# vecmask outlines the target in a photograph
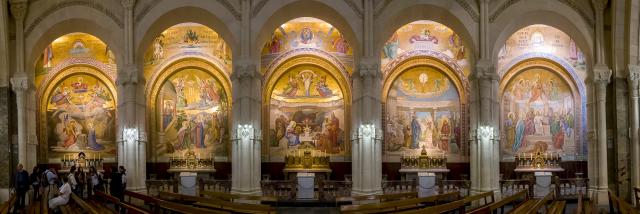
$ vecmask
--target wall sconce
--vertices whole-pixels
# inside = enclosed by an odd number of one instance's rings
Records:
[[[352,140],[353,141],[357,141],[363,138],[373,137],[374,142],[380,141],[382,140],[379,135],[379,132],[377,132],[374,124],[361,124],[358,130],[358,134],[357,132]]]
[[[139,133],[137,128],[124,128],[123,133],[123,141],[127,142],[127,143],[131,144],[138,141],[139,139]]]
[[[476,139],[482,142],[485,142],[496,141],[498,140],[494,138],[494,127],[490,126],[481,126],[477,129],[477,133]]]
[[[249,138],[249,140],[256,141],[260,141],[261,139],[260,133],[259,131],[254,129],[252,125],[253,124],[246,124],[242,125],[238,125],[236,131],[236,139],[231,140],[235,142],[245,138]]]

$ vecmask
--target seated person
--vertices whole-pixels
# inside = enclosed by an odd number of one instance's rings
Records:
[[[62,177],[64,184],[60,189],[59,193],[56,193],[57,197],[50,199],[48,203],[50,209],[55,209],[60,206],[65,205],[67,204],[70,198],[70,194],[72,193],[71,186],[69,182],[68,177],[64,176]]]

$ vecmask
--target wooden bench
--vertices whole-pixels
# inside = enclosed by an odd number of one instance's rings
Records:
[[[374,213],[393,212],[397,212],[415,209],[419,209],[424,207],[428,203],[436,205],[446,202],[454,201],[459,199],[459,192],[453,192],[449,193],[420,198],[414,198],[402,200],[373,204],[353,205],[343,205],[340,209],[342,213]]]
[[[640,213],[640,210],[637,209],[625,201],[619,198],[613,193],[609,190],[608,193],[609,199],[610,213],[631,214],[636,214]]]
[[[6,214],[12,211],[11,210],[11,209],[15,203],[16,198],[16,194],[14,192],[7,201],[3,203],[1,207],[0,208],[0,213],[2,214]]]
[[[493,213],[499,209],[500,213],[504,213],[506,205],[510,205],[515,208],[524,203],[524,201],[527,201],[529,197],[529,191],[528,189],[524,189],[514,194],[504,198],[491,204],[487,207],[488,206],[478,208],[468,213],[477,214]]]
[[[158,200],[158,203],[159,209],[171,211],[172,212],[190,214],[227,214],[231,212],[217,210],[209,209],[194,207],[189,205],[185,205],[161,200]]]
[[[553,202],[552,203],[548,211],[546,212],[549,214],[561,214],[565,213],[566,201],[567,200],[557,200]]]
[[[143,208],[139,206],[137,207],[139,208],[149,212],[153,213],[156,211],[157,205],[157,199],[154,198],[148,195],[143,194],[126,190],[124,192],[125,199],[127,204],[135,205],[135,202],[132,202],[132,199],[136,199],[142,201],[142,206],[150,206],[147,208]]]
[[[380,203],[384,202],[401,200],[406,199],[415,198],[419,197],[417,192],[407,192],[405,193],[395,193],[378,195],[374,195],[356,196],[340,197],[336,198],[336,204],[342,204],[346,203],[357,204],[361,204],[358,202],[369,201],[374,201],[371,203]]]
[[[95,195],[96,197],[108,202],[112,203],[115,207],[119,207],[123,208],[127,210],[127,213],[136,214],[146,214],[153,213],[152,211],[144,208],[138,207],[132,204],[128,203],[124,201],[120,201],[119,199],[100,191],[96,191]],[[102,205],[101,209],[107,209],[111,211],[116,211]],[[101,203],[97,203],[95,204],[99,204]]]
[[[553,192],[549,192],[546,196],[540,199],[531,199],[526,201],[521,205],[516,208],[512,209],[509,213],[514,213],[518,214],[523,213],[521,214],[528,213],[538,213],[538,210],[544,207],[546,212],[547,210],[548,212],[547,205],[546,207],[547,202],[553,198]]]
[[[487,207],[496,202],[495,201],[494,193],[491,191],[487,192],[486,192],[470,196],[463,198],[464,204],[465,202],[465,206],[469,206],[470,209],[465,209],[466,212],[472,212],[478,209],[481,209]],[[475,206],[473,203],[477,201],[478,206]],[[482,205],[479,201],[483,201]]]
[[[262,203],[277,203],[278,199],[277,197],[269,196],[261,196],[247,195],[233,194],[221,192],[215,192],[205,191],[200,193],[201,196],[204,196],[217,199],[220,200],[232,202],[236,202],[240,200],[253,201],[258,201]]]
[[[175,193],[170,193],[162,192],[158,197],[165,199],[172,199],[184,202],[189,203],[195,206],[224,211],[239,213],[275,213],[276,209],[268,205],[256,204],[238,203],[216,199],[184,195]]]
[[[399,212],[397,213],[406,214],[411,214],[432,213],[446,213],[453,212],[457,210],[458,210],[458,213],[465,213],[465,200],[463,199],[464,200],[459,200],[451,202],[444,204],[428,207],[421,209],[411,210]]]

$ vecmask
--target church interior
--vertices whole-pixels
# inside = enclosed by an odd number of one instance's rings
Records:
[[[0,0],[0,213],[426,213],[640,213],[640,0],[163,0]]]

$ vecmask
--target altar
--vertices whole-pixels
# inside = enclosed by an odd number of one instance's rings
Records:
[[[67,154],[63,155],[61,162],[62,164],[61,169],[58,171],[61,173],[66,173],[70,172],[71,167],[74,166],[77,168],[83,167],[87,172],[90,167],[95,167],[98,172],[104,172],[103,165],[103,160],[100,154],[89,153],[87,154],[83,152],[79,152],[77,155],[73,155]]]
[[[203,177],[207,174],[212,173],[216,171],[214,167],[214,160],[213,156],[207,156],[196,154],[193,150],[189,150],[182,156],[178,156],[170,157],[169,164],[169,168],[166,172],[173,173],[177,173],[180,179],[180,185],[179,190],[181,194],[189,195],[193,196],[197,196],[197,183],[198,177]]]
[[[550,153],[538,151],[537,152],[528,154],[522,153],[515,156],[516,169],[513,171],[520,173],[533,173],[535,177],[534,198],[542,198],[551,192],[553,188],[551,180],[552,181],[553,172],[561,172],[565,170],[560,166],[561,158],[559,153]]]
[[[299,151],[285,155],[285,167],[283,171],[286,180],[290,179],[292,174],[303,173],[307,173],[322,174],[327,177],[324,178],[328,180],[332,171],[329,166],[330,160],[330,156],[328,155],[315,153],[310,150],[305,150],[303,151]]]
[[[446,168],[447,160],[445,153],[439,155],[435,154],[429,155],[424,147],[419,156],[405,156],[401,157],[401,168],[399,171],[401,175],[401,180],[410,180],[417,179],[419,173],[432,173],[438,176],[438,178],[442,178],[444,174],[448,173],[450,170]]]

